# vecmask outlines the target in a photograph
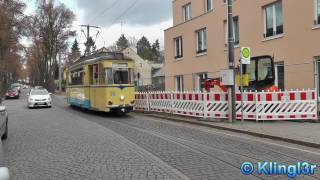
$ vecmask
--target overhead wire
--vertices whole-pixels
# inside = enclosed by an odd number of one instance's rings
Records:
[[[125,15],[133,9],[138,2],[140,0],[136,0],[131,4],[129,5],[131,6],[129,6],[118,16],[113,20],[110,26],[106,28],[102,28],[102,32],[100,33],[103,33],[103,31],[108,31],[112,26],[114,24]]]
[[[114,24],[125,15],[129,12],[130,12],[132,8],[134,8],[136,4],[137,4],[139,0],[135,0],[134,2],[129,5],[131,6],[129,6],[118,16],[113,20],[109,27],[105,28],[101,28],[101,31],[105,30],[106,31],[110,29],[113,24]],[[105,41],[101,34],[103,33],[98,34],[103,38],[104,44],[105,46]]]
[[[120,19],[129,12],[130,12],[131,9],[135,7],[135,6],[139,0],[135,0],[129,7],[124,10],[126,11],[122,11],[124,12],[118,16],[117,17],[111,24],[112,25]],[[111,26],[108,28],[109,29]]]
[[[104,14],[115,6],[120,2],[122,1],[120,0],[115,0],[112,4],[105,9],[103,10],[95,16],[94,15],[94,19],[93,17],[89,22],[94,22],[99,16],[103,16]]]

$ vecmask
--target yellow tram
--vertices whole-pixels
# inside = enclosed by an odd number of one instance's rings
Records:
[[[66,71],[67,81],[66,94],[68,103],[72,106],[76,106],[91,110],[107,112],[114,111],[125,113],[129,112],[133,110],[135,88],[133,82],[133,76],[134,64],[133,60],[125,57],[123,53],[107,52],[109,53],[101,53],[81,58],[70,66]]]

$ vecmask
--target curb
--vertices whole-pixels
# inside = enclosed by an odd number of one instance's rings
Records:
[[[238,133],[245,134],[257,137],[264,138],[268,139],[281,141],[298,145],[300,145],[313,148],[320,148],[320,144],[309,142],[302,141],[288,138],[276,136],[269,135],[261,133],[247,131],[245,130],[241,130],[233,128],[219,126],[211,124],[201,122],[197,121],[184,119],[179,117],[173,117],[165,116],[160,114],[152,113],[135,112],[135,113],[140,114],[142,114],[146,116],[150,116],[152,117],[164,119],[176,122],[191,124],[206,127],[213,128],[215,129],[228,131]]]

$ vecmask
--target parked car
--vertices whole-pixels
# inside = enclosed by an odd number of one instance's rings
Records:
[[[21,92],[21,84],[17,83],[13,83],[15,84],[11,84],[11,89],[17,89],[20,94]]]
[[[3,140],[7,139],[8,135],[8,114],[5,106],[0,102],[0,132],[1,140]]]
[[[31,89],[30,93],[26,94],[29,96],[28,99],[28,106],[29,108],[40,107],[47,107],[51,108],[52,106],[52,102],[51,93],[50,93],[45,89]]]
[[[35,86],[34,89],[44,89],[44,87],[42,86]]]
[[[18,89],[14,88],[12,89],[10,89],[6,91],[5,98],[8,99],[12,98],[19,99],[19,94]]]
[[[2,106],[1,97],[0,99],[0,134],[1,140],[6,140],[8,137],[8,114],[5,106],[3,104]],[[2,143],[0,143],[0,180],[9,180],[10,178],[9,174],[9,170],[7,167],[3,167],[5,166],[4,159],[5,158],[2,146]]]

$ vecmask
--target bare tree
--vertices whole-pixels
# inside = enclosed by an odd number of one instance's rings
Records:
[[[9,84],[19,79],[20,72],[21,68],[21,57],[20,53],[23,47],[19,44],[19,38],[23,35],[24,31],[24,27],[25,23],[24,22],[26,17],[24,16],[23,11],[25,7],[25,4],[17,0],[1,0],[0,3],[0,96],[4,89],[8,87]]]
[[[135,36],[130,36],[127,38],[129,42],[127,43],[129,43],[129,47],[131,47],[136,48],[138,40]]]
[[[107,47],[108,51],[113,52],[118,52],[119,51],[117,46],[115,42],[113,45]]]
[[[38,0],[38,7],[36,13],[32,18],[32,25],[30,28],[30,33],[33,39],[33,45],[30,51],[31,55],[29,55],[29,63],[30,72],[39,73],[33,77],[33,82],[45,86],[49,91],[54,91],[55,87],[54,80],[56,70],[58,67],[58,53],[65,53],[68,48],[67,40],[75,35],[75,32],[71,30],[72,24],[75,18],[75,16],[73,12],[62,4],[58,6],[55,5],[53,0]]]

